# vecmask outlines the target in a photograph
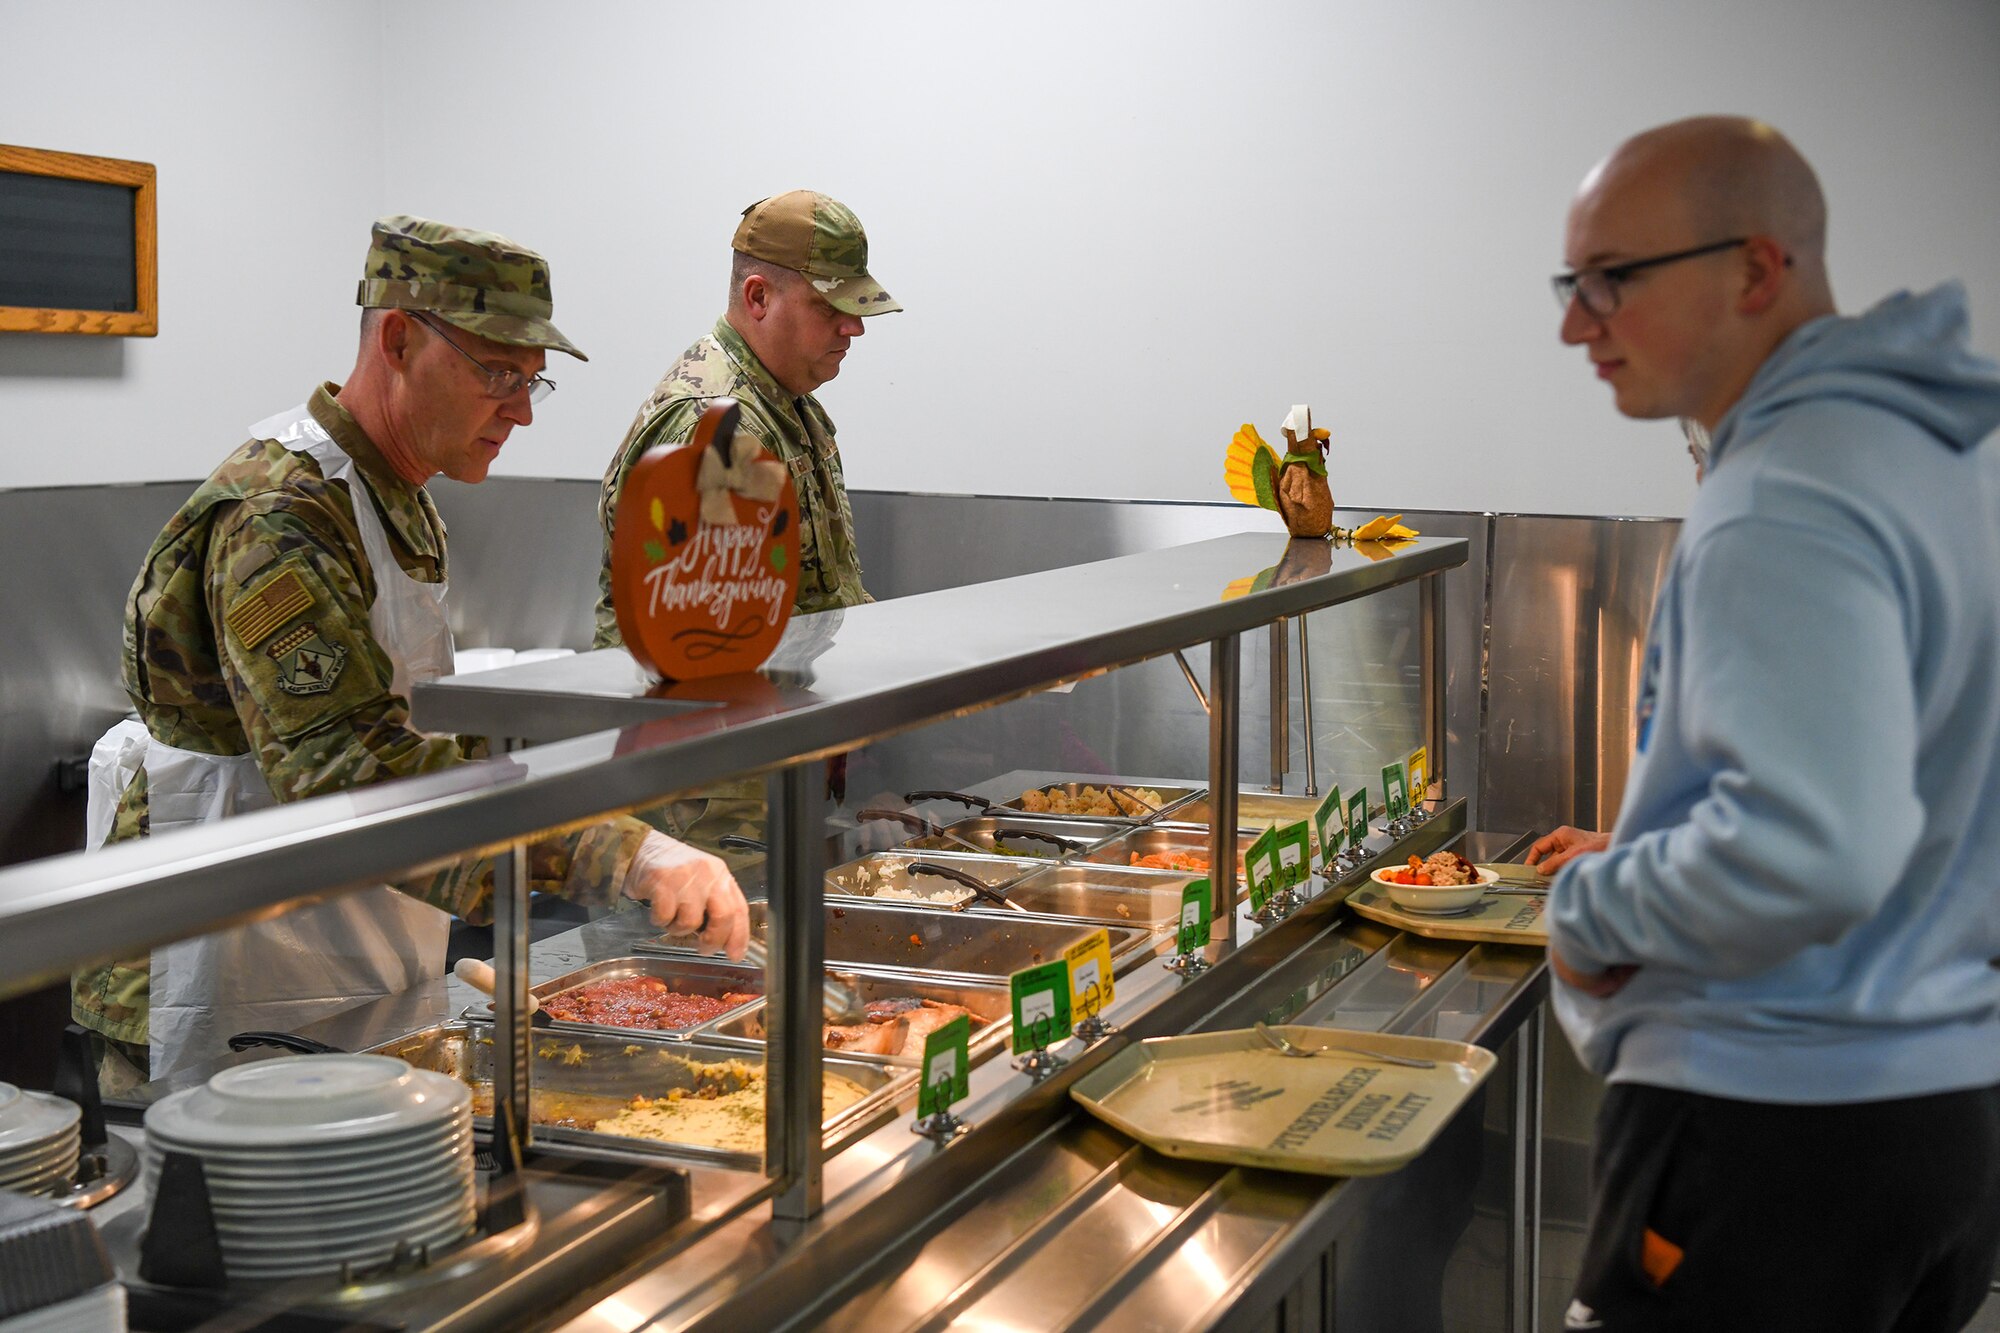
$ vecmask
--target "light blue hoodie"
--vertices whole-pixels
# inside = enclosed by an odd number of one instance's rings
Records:
[[[1766,361],[1714,434],[1709,471],[1682,532],[1654,614],[1642,679],[1638,749],[1610,850],[1566,866],[1551,891],[1552,940],[1567,963],[1587,973],[1624,963],[1641,967],[1623,991],[1601,1002],[1557,984],[1556,1011],[1589,1067],[1614,1079],[1765,1102],[1826,1103],[1903,1097],[2000,1083],[2000,596],[2000,370],[1968,352],[1964,290],[1954,282],[1922,296],[1896,295],[1858,318],[1823,318],[1800,328]]]

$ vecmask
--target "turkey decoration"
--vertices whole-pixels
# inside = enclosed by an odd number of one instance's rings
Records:
[[[752,439],[735,434],[741,408],[732,398],[718,398],[705,410],[688,445],[650,449],[632,468],[621,491],[615,515],[612,560],[613,603],[621,636],[635,660],[654,674],[672,682],[756,670],[774,649],[791,614],[799,577],[798,506],[787,468]]]
[[[1331,533],[1333,507],[1325,460],[1330,434],[1325,428],[1312,428],[1309,406],[1295,405],[1281,427],[1288,449],[1282,457],[1261,438],[1254,424],[1246,423],[1234,435],[1225,458],[1225,477],[1232,495],[1241,502],[1277,511],[1284,520],[1289,533],[1294,537],[1323,538]]]

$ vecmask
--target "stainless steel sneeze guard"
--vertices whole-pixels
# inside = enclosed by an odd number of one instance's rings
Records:
[[[1347,601],[1464,563],[1465,541],[1422,539],[1379,559],[1331,546],[1327,571],[1253,589],[1251,580],[1279,565],[1288,544],[1282,534],[1244,533],[1136,556],[797,618],[761,676],[709,690],[682,688],[672,702],[710,705],[665,715],[626,654],[611,650],[417,686],[413,716],[424,728],[526,739],[573,732],[552,701],[590,696],[641,720],[636,725],[499,756],[434,775],[322,798],[92,853],[55,857],[0,871],[0,995],[62,978],[74,967],[231,924],[307,895],[371,884],[474,849],[507,847],[526,832],[589,819],[698,785],[806,759],[1091,671],[1234,635],[1281,617]]]

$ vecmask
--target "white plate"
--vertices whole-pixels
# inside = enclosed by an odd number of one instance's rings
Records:
[[[270,1232],[273,1239],[286,1239],[295,1233],[342,1231],[387,1220],[418,1216],[472,1198],[472,1171],[449,1171],[421,1181],[411,1181],[404,1193],[371,1199],[294,1199],[291,1204],[265,1200],[212,1199],[217,1226],[232,1231],[252,1231],[252,1242]]]
[[[393,1242],[385,1242],[367,1249],[338,1255],[318,1254],[278,1259],[240,1259],[224,1264],[232,1282],[267,1282],[296,1278],[329,1277],[336,1274],[343,1259],[359,1268],[375,1267],[388,1259],[395,1248]],[[465,1240],[473,1230],[476,1220],[467,1215],[411,1242],[411,1249],[426,1245],[431,1248],[433,1263],[442,1254]]]
[[[80,1138],[74,1135],[66,1135],[31,1153],[20,1153],[10,1157],[0,1157],[0,1181],[18,1175],[40,1170],[66,1160],[73,1163],[80,1154]]]
[[[404,1219],[399,1225],[379,1227],[350,1236],[301,1238],[290,1242],[220,1240],[226,1269],[233,1273],[242,1267],[309,1266],[313,1272],[336,1268],[341,1261],[361,1262],[388,1257],[398,1239],[408,1239],[412,1246],[428,1243],[434,1245],[463,1234],[474,1222],[476,1209],[469,1199],[464,1204],[435,1210],[421,1218]]]
[[[310,1055],[285,1057],[233,1067],[215,1075],[206,1085],[169,1096],[146,1111],[145,1126],[181,1143],[239,1150],[280,1145],[312,1146],[374,1137],[433,1125],[470,1106],[471,1088],[451,1076],[413,1068],[398,1059],[361,1055]]]
[[[463,1113],[438,1123],[364,1140],[343,1140],[327,1145],[293,1143],[250,1147],[233,1147],[193,1142],[151,1126],[147,1130],[148,1148],[157,1152],[179,1151],[195,1155],[208,1163],[259,1173],[345,1171],[387,1158],[423,1151],[437,1152],[471,1130],[469,1106]]]
[[[256,1181],[247,1185],[210,1176],[207,1182],[210,1197],[216,1208],[244,1212],[260,1210],[290,1211],[299,1208],[304,1199],[312,1209],[338,1209],[432,1188],[471,1176],[473,1168],[469,1151],[371,1176],[359,1176],[330,1183],[319,1181],[277,1189],[272,1182]],[[151,1193],[157,1179],[157,1172],[142,1172],[141,1179]]]
[[[1398,884],[1384,877],[1389,871],[1407,869],[1406,865],[1372,870],[1370,879],[1380,887],[1397,907],[1427,915],[1434,915],[1467,909],[1483,896],[1486,887],[1499,878],[1497,872],[1475,865],[1475,883],[1461,886],[1415,886]]]
[[[56,1169],[0,1186],[0,1190],[11,1193],[38,1195],[49,1193],[60,1187],[66,1187],[74,1176],[74,1167],[66,1169]]]
[[[47,1175],[52,1171],[76,1171],[76,1162],[82,1155],[73,1142],[68,1153],[57,1153],[44,1161],[37,1161],[25,1167],[12,1167],[0,1172],[0,1189],[10,1189],[15,1181],[26,1181],[30,1175]]]
[[[410,1238],[413,1245],[437,1241],[440,1233],[451,1234],[474,1219],[476,1207],[470,1201],[433,1209],[427,1213],[389,1220],[379,1225],[323,1235],[303,1235],[277,1239],[265,1237],[249,1238],[226,1234],[219,1237],[226,1265],[233,1266],[238,1263],[294,1263],[316,1259],[353,1261],[375,1252],[386,1253],[398,1238]]]
[[[376,1158],[307,1166],[290,1163],[240,1164],[203,1156],[204,1174],[212,1191],[219,1187],[242,1191],[317,1192],[350,1188],[358,1184],[394,1180],[435,1163],[471,1155],[474,1144],[469,1127],[435,1144],[424,1144]],[[149,1145],[142,1155],[142,1170],[156,1176],[162,1159],[159,1149]]]
[[[0,1150],[34,1149],[68,1132],[73,1132],[80,1122],[81,1108],[66,1099],[45,1093],[20,1089],[10,1084],[0,1082]]]

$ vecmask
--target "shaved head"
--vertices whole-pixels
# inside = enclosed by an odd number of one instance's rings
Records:
[[[1701,234],[1718,236],[1769,235],[1800,259],[1823,263],[1827,221],[1826,204],[1815,172],[1790,141],[1769,125],[1744,117],[1708,116],[1674,122],[1639,134],[1623,144],[1585,180],[1585,190],[1597,184],[1619,184],[1637,177],[1657,177],[1670,185],[1689,223]]]

